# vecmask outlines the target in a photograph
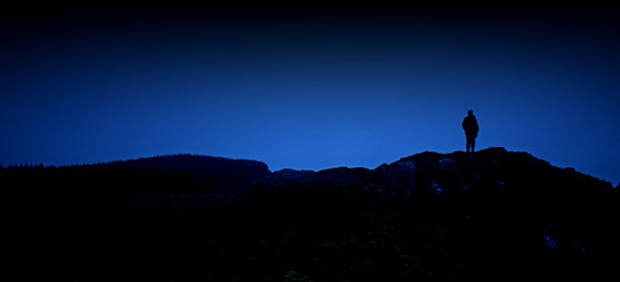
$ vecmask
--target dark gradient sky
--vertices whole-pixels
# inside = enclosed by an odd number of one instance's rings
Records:
[[[503,4],[499,5],[401,4],[363,5],[329,4],[245,4],[213,6],[201,5],[149,6],[127,5],[16,7],[2,12],[0,68],[0,164],[5,165],[28,162],[55,165],[101,162],[165,154],[192,153],[266,161],[270,168],[322,169],[338,166],[373,167],[424,151],[451,152],[465,149],[465,138],[460,124],[468,109],[474,110],[481,128],[476,148],[502,146],[515,151],[526,151],[561,167],[570,167],[615,183],[620,182],[620,124],[618,80],[620,76],[620,25],[618,11],[608,6]]]

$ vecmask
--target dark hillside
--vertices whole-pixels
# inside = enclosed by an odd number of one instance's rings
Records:
[[[410,156],[374,169],[340,167],[316,172],[287,170],[271,173],[263,163],[184,155],[160,157],[88,166],[57,168],[13,168],[0,170],[10,219],[7,223],[15,258],[10,268],[18,272],[22,280],[117,281],[425,281],[529,278],[608,280],[618,279],[616,254],[620,251],[620,233],[617,229],[619,193],[611,184],[569,169],[561,169],[523,152],[509,152],[502,148],[491,148],[471,154],[460,152],[445,154],[427,152]]]

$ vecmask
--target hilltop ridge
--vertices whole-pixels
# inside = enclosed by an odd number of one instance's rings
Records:
[[[5,175],[9,176],[13,173],[41,173],[41,175],[59,175],[77,177],[84,175],[98,174],[100,178],[126,177],[128,191],[136,190],[134,186],[148,186],[157,191],[182,192],[187,189],[197,192],[222,191],[233,188],[246,191],[259,183],[266,183],[272,185],[281,185],[288,181],[311,177],[317,172],[309,170],[284,169],[272,172],[264,162],[254,160],[238,159],[188,154],[176,154],[100,163],[57,167],[29,166],[2,168],[0,172],[5,171]],[[578,172],[571,168],[560,169],[525,152],[511,152],[502,147],[484,149],[471,154],[461,151],[445,154],[427,151],[402,158],[389,164],[384,164],[374,168],[353,168],[343,167],[320,170],[317,175],[328,175],[340,170],[343,175],[348,171],[354,171],[370,180],[372,171],[375,179],[383,173],[385,177],[393,177],[392,173],[406,173],[400,178],[412,177],[411,181],[423,181],[431,174],[440,181],[442,177],[448,177],[445,172],[450,171],[459,174],[452,176],[457,177],[461,184],[469,187],[475,179],[482,179],[477,170],[486,170],[493,168],[494,173],[502,174],[493,177],[507,177],[512,181],[519,181],[515,173],[523,171],[530,173],[548,173],[557,174],[561,171],[567,176],[591,180],[605,186],[610,183]],[[159,183],[142,184],[138,181],[149,182],[149,178],[161,180],[166,179]],[[185,185],[187,181],[192,181],[195,185]],[[138,188],[141,192],[150,190]],[[132,178],[141,178],[133,182]],[[419,183],[423,186],[431,183]],[[441,177],[437,172],[444,172]],[[547,178],[539,174],[538,177]],[[174,184],[174,180],[180,183]]]

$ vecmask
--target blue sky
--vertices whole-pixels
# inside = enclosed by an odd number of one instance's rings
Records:
[[[501,146],[513,151],[525,151],[561,167],[573,167],[580,171],[618,184],[620,131],[619,95],[616,84],[620,69],[618,16],[615,10],[589,7],[497,5],[493,6],[439,5],[250,5],[235,6],[111,7],[97,8],[64,6],[51,9],[5,11],[2,27],[3,42],[0,69],[0,164],[5,165],[28,162],[55,165],[101,162],[166,154],[189,153],[262,160],[271,168],[322,169],[338,166],[373,167],[424,151],[451,152],[465,149],[465,138],[460,124],[468,109],[473,109],[481,127],[476,149]]]

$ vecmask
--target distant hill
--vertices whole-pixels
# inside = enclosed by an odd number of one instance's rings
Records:
[[[16,246],[14,269],[26,280],[57,278],[73,281],[147,280],[152,281],[412,281],[429,281],[487,279],[503,280],[517,278],[616,280],[620,277],[616,270],[620,234],[618,230],[620,191],[609,183],[570,169],[558,168],[525,152],[510,152],[502,148],[490,148],[471,154],[460,152],[444,154],[425,151],[372,169],[339,167],[316,172],[287,170],[272,172],[262,162],[190,155],[173,155],[92,165],[53,168],[36,167],[0,169],[0,176],[11,217],[7,227],[16,237],[8,239]]]
[[[114,172],[114,171],[137,175],[144,179],[150,178],[158,181],[152,185],[164,191],[182,192],[193,191],[201,192],[238,193],[247,191],[259,181],[263,180],[271,174],[266,164],[258,161],[246,160],[238,160],[216,157],[183,154],[162,156],[125,161],[120,161],[86,167],[90,169]]]
[[[238,160],[216,157],[185,154],[152,157],[87,165],[78,165],[59,167],[42,167],[10,168],[4,170],[4,177],[26,180],[23,184],[24,188],[28,189],[55,184],[51,189],[59,191],[68,190],[76,192],[90,190],[101,192],[111,191],[116,192],[199,192],[237,194],[248,190],[258,182],[268,178],[272,175],[266,164],[258,161],[246,160]]]

